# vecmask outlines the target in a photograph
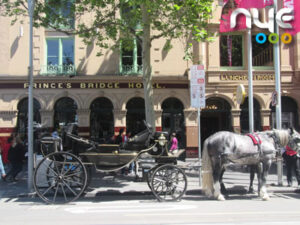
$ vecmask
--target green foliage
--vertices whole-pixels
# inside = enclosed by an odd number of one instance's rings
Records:
[[[88,44],[93,42],[102,48],[112,47],[108,44],[112,39],[117,46],[122,39],[136,38],[140,41],[143,34],[142,14],[141,5],[146,7],[149,18],[147,22],[150,26],[151,30],[151,34],[150,41],[164,37],[168,40],[163,50],[169,50],[172,46],[170,40],[183,37],[190,37],[195,41],[205,41],[210,40],[211,36],[206,29],[208,20],[211,16],[213,0],[121,0],[117,1],[113,0],[72,0],[70,5],[70,0],[35,0],[34,23],[34,27],[45,27],[55,29],[72,35],[79,35]],[[0,14],[3,16],[8,16],[12,18],[12,24],[27,14],[27,0],[0,0]],[[87,15],[91,15],[91,19],[83,19]],[[188,47],[186,52],[190,52],[190,47]]]

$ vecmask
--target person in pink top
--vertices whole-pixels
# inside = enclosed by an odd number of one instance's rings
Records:
[[[176,133],[174,131],[171,136],[171,144],[170,151],[171,153],[175,153],[178,149],[178,141],[176,137]]]

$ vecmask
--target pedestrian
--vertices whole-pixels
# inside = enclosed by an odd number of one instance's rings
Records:
[[[300,188],[300,161],[298,155],[297,157],[297,152],[287,145],[283,154],[283,156],[282,154],[286,167],[287,174],[287,178],[288,186],[291,187],[292,185],[292,176],[294,172],[298,183],[298,187]]]
[[[136,167],[136,161],[132,161],[134,162],[131,162],[128,169],[128,173],[131,175],[136,175],[136,171],[137,172],[135,169]],[[124,144],[126,144],[131,137],[132,134],[130,130],[128,130],[127,132],[126,130],[126,135],[124,137]]]
[[[123,134],[124,130],[122,127],[119,131],[119,133],[115,140],[115,144],[120,144],[124,141]]]
[[[4,144],[2,150],[2,162],[3,160],[5,170],[8,171],[10,167],[10,163],[8,159],[8,153],[12,143],[13,137],[13,133],[7,140]]]
[[[6,175],[5,170],[3,165],[2,156],[2,149],[0,145],[0,169],[1,177],[4,181],[6,177]]]
[[[21,139],[19,136],[17,136],[13,138],[11,147],[10,147],[8,156],[8,160],[9,160],[11,164],[11,168],[9,172],[8,172],[6,176],[6,180],[12,179],[12,181],[17,181],[16,177],[22,170],[23,165],[23,161],[25,158],[25,148]]]
[[[176,138],[176,134],[174,131],[171,136],[171,146],[169,150],[171,151],[169,152],[174,154],[178,152],[178,139]]]

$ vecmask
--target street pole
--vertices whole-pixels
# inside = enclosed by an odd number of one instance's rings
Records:
[[[252,61],[252,38],[251,31],[249,28],[247,32],[248,38],[248,43],[247,41],[248,49],[248,100],[249,118],[249,132],[252,133],[254,132],[254,125],[253,106],[253,80]]]
[[[200,188],[202,184],[201,174],[202,176],[201,171],[202,171],[201,166],[202,168],[201,161],[201,126],[200,122],[201,124],[201,118],[200,109],[199,107],[197,111],[198,117],[198,152],[199,168],[199,184]]]
[[[276,129],[281,129],[282,122],[281,119],[281,89],[280,60],[280,55],[279,42],[278,42],[273,45],[274,57],[275,80],[275,88],[277,92],[277,103],[275,107],[276,107]],[[283,169],[282,160],[277,160],[277,165],[278,185],[282,187],[283,181],[282,182],[283,173]],[[275,26],[274,29],[274,33],[279,34],[279,29],[275,19],[274,22]],[[278,7],[277,0],[274,0],[274,13],[276,13],[278,9]]]
[[[33,189],[33,18],[34,4],[34,0],[28,0],[28,9],[30,26],[29,33],[30,37],[29,38],[29,57],[28,78],[29,82],[28,93],[28,192],[31,192]]]

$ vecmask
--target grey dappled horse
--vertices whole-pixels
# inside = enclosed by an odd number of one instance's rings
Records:
[[[264,200],[268,200],[269,198],[266,188],[266,178],[273,159],[276,157],[276,153],[283,147],[286,146],[289,141],[293,140],[297,146],[300,142],[300,135],[295,131],[291,129],[287,130],[275,130],[260,132],[256,133],[262,142],[259,146],[254,144],[250,137],[226,131],[221,131],[214,134],[207,138],[204,143],[202,162],[203,189],[207,195],[212,196],[219,200],[225,200],[225,199],[221,192],[222,178],[227,164],[252,165],[256,165],[258,169],[257,169],[259,188],[259,194]]]

